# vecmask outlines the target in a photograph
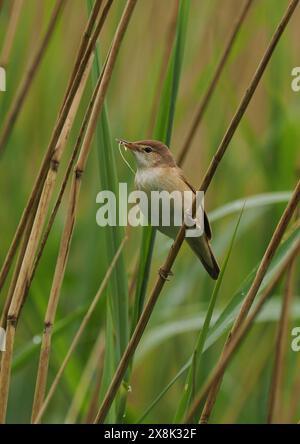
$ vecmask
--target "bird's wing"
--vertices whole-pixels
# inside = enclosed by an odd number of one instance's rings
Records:
[[[212,238],[212,232],[209,221],[208,217],[205,211],[204,212],[204,230],[206,235],[209,240]],[[180,177],[189,188],[196,194],[196,190],[195,189],[188,181],[184,175],[184,173],[179,168],[179,171]]]

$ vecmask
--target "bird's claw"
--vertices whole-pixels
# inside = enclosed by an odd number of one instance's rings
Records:
[[[173,275],[173,273],[170,269],[170,271],[167,271],[162,268],[160,268],[159,271],[159,275],[163,280],[167,281],[171,280],[167,278],[174,276]]]

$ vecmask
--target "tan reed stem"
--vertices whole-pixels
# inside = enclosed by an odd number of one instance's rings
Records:
[[[253,282],[246,296],[239,312],[235,319],[233,326],[225,343],[222,353],[223,355],[226,351],[227,347],[235,333],[249,313],[255,298],[259,290],[261,284],[284,234],[291,219],[299,203],[300,197],[300,180],[299,180],[292,196],[275,230],[258,269]],[[222,380],[220,377],[220,380],[216,382],[214,387],[210,391],[201,416],[201,423],[205,423],[207,422],[213,408]],[[222,358],[221,354],[220,361]]]
[[[12,263],[15,254],[24,231],[29,216],[36,201],[39,201],[40,197],[47,173],[50,167],[51,158],[56,147],[75,95],[79,86],[93,50],[102,28],[112,2],[112,0],[108,0],[107,4],[99,20],[95,30],[85,51],[85,52],[83,46],[87,43],[83,36],[78,55],[83,52],[84,52],[84,56],[79,67],[74,80],[73,79],[73,72],[70,79],[68,88],[69,92],[67,99],[64,99],[53,133],[36,180],[27,204],[22,215],[12,242],[1,269],[0,276],[0,292],[3,287]],[[91,20],[95,18],[92,12],[86,29],[89,29]]]
[[[77,205],[80,192],[81,180],[89,154],[92,140],[96,127],[98,118],[104,103],[105,97],[115,64],[119,50],[127,28],[137,0],[128,0],[116,32],[111,47],[107,60],[99,79],[100,84],[88,124],[87,129],[83,143],[75,169],[71,186],[68,210],[57,263],[50,297],[48,314],[51,318],[47,323],[47,326],[54,318],[63,279],[76,218]],[[35,423],[39,421],[46,407],[45,406],[52,395],[51,388],[43,406],[35,417]],[[51,336],[51,329],[47,335],[47,342]],[[45,379],[46,370],[41,374]],[[43,363],[46,359],[44,356]]]
[[[168,275],[184,240],[185,234],[185,227],[183,226],[180,230],[161,269],[162,273],[159,273],[156,282],[125,351],[105,396],[95,419],[95,423],[102,423],[105,419],[112,403],[116,395],[129,364],[133,356],[142,336],[158,298],[166,282],[162,275]],[[292,0],[287,11],[280,22],[276,31],[243,98],[233,119],[213,159],[201,185],[200,190],[206,191],[217,169],[220,162],[223,157],[236,130],[247,108],[272,55],[275,48],[297,5],[300,0]]]
[[[91,113],[95,100],[100,84],[100,80],[96,86],[84,117],[77,140],[67,167],[67,169],[63,180],[61,186],[59,193],[52,211],[46,228],[41,241],[37,255],[36,255],[33,267],[31,279],[33,279],[36,270],[43,253],[44,249],[50,233],[58,211],[66,188],[68,181],[82,142]]]
[[[52,158],[51,161],[51,167],[47,175],[31,231],[23,258],[22,264],[19,270],[7,317],[7,325],[11,323],[11,327],[6,334],[10,334],[13,328],[15,330],[22,306],[24,302],[24,297],[28,290],[31,279],[32,269],[35,255],[44,225],[55,184],[60,160],[67,142],[70,131],[78,109],[92,63],[92,58],[87,66],[84,74],[71,106],[69,114],[66,120]],[[3,372],[1,367],[0,380],[0,393],[4,394],[0,401],[0,421],[4,421],[6,413],[6,408],[9,386],[9,379],[7,374]],[[5,369],[10,368],[12,357],[10,353],[5,352],[2,359],[5,364]],[[14,333],[11,342],[11,351],[13,348],[13,343]]]
[[[45,34],[31,63],[26,71],[14,100],[7,114],[0,137],[0,155],[3,154],[4,149],[19,114],[30,88],[47,48],[61,12],[67,0],[57,0]]]
[[[71,88],[76,76],[85,53],[91,40],[93,28],[94,28],[99,12],[103,2],[103,0],[96,0],[94,4],[88,21],[83,34],[73,69],[70,79],[68,87],[66,91],[64,100],[62,105],[64,105],[67,98],[70,92]]]
[[[33,419],[34,424],[39,423],[57,387],[62,375],[89,321],[107,285],[111,275],[119,258],[128,237],[125,237],[121,243],[109,267],[97,292],[75,335],[66,355],[60,368],[56,375],[45,399],[42,399],[42,403],[39,410],[35,412]],[[52,327],[51,319],[44,332],[44,337],[45,339],[42,344],[40,361],[41,365],[40,368],[48,367],[47,347],[50,347],[51,343],[51,335],[49,334]],[[51,313],[52,307],[48,307],[49,320],[51,317]]]
[[[217,66],[215,72],[206,92],[204,96],[201,101],[197,110],[190,129],[184,141],[184,143],[178,157],[178,164],[182,165],[184,162],[188,153],[205,112],[208,106],[219,81],[219,80],[231,53],[232,49],[242,25],[244,22],[253,0],[246,0],[243,6],[240,14],[234,25],[230,36]]]
[[[29,216],[29,219],[26,228],[19,253],[13,275],[10,284],[5,302],[1,315],[0,326],[5,329],[6,325],[7,317],[12,298],[21,267],[24,257],[32,226],[36,209],[35,207],[34,210]]]
[[[52,227],[63,197],[69,177],[71,173],[74,164],[90,117],[101,82],[101,76],[100,76],[85,114],[81,128],[70,160],[54,207],[51,213],[47,226],[40,244],[38,252],[35,258],[31,275],[31,282],[34,276],[35,272],[40,260],[50,233]],[[42,359],[44,368],[38,369],[38,377],[43,383],[39,390],[42,391],[43,384],[46,385],[46,376],[47,370],[45,367],[46,360],[49,359],[50,351],[50,343],[49,346],[43,354],[43,360],[41,355],[40,361]],[[46,314],[45,326],[45,331],[47,328],[49,336],[51,332],[49,326],[49,321]],[[54,322],[56,307],[52,305],[53,314],[52,325]],[[35,401],[34,399],[33,414],[34,416],[34,410],[40,410],[35,405]],[[59,302],[57,297],[55,305]],[[54,302],[49,301],[48,306]],[[37,387],[40,385],[37,381]],[[39,396],[37,393],[35,398]],[[47,340],[50,341],[51,337]],[[64,246],[68,248],[68,245]]]
[[[277,273],[264,291],[260,299],[255,307],[246,319],[240,324],[235,333],[221,357],[215,368],[210,375],[210,377],[194,400],[192,405],[185,419],[185,423],[190,423],[196,415],[201,404],[211,390],[220,379],[229,363],[233,357],[234,353],[244,337],[245,337],[257,316],[260,312],[264,304],[273,290],[281,279],[287,268],[294,260],[299,253],[300,249],[300,241],[298,240],[290,250]]]

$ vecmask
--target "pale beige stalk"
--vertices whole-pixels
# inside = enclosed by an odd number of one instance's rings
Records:
[[[39,423],[56,389],[66,367],[85,329],[88,324],[93,313],[109,281],[111,275],[120,256],[126,241],[128,240],[126,236],[121,243],[107,271],[95,296],[92,301],[90,306],[80,325],[80,326],[75,335],[66,355],[60,368],[56,375],[47,395],[38,412],[34,416],[34,424]],[[46,340],[42,346],[50,347],[51,339],[51,325],[49,325],[49,329],[45,330],[44,337],[45,335]],[[42,368],[48,367],[48,359],[46,354],[41,356]],[[53,311],[56,307],[48,309],[51,317],[51,310]],[[46,358],[45,361],[42,359]]]
[[[0,325],[2,328],[6,328],[7,317],[12,298],[20,271],[26,250],[27,246],[28,240],[30,236],[31,229],[33,222],[36,209],[34,207],[34,211],[30,214],[20,249],[14,271],[9,287],[9,288],[1,316]]]
[[[233,326],[226,341],[219,361],[221,361],[224,354],[236,332],[247,316],[252,306],[259,289],[278,247],[291,220],[299,203],[300,197],[300,181],[298,181],[297,185],[289,202],[275,230],[263,257],[252,284],[246,296],[238,314],[235,319]],[[203,423],[207,423],[213,408],[222,380],[222,375],[218,382],[217,380],[210,391],[202,412],[200,422]]]
[[[42,255],[56,216],[62,200],[69,178],[76,160],[86,129],[97,94],[99,88],[100,82],[98,82],[95,88],[84,117],[77,139],[62,182],[57,198],[48,221],[47,226],[44,232],[39,248],[37,255],[36,255],[31,278],[33,278],[35,272]]]
[[[75,79],[77,73],[79,69],[85,53],[91,41],[93,29],[95,25],[99,12],[103,2],[103,0],[96,0],[94,4],[88,21],[82,36],[79,48],[76,59],[71,76],[67,90],[65,94],[65,98],[63,104],[64,105],[70,92],[73,83]]]
[[[233,357],[235,352],[243,339],[253,324],[254,321],[260,312],[264,304],[269,297],[273,290],[280,281],[287,269],[299,254],[300,250],[300,242],[299,240],[294,243],[294,245],[287,254],[277,273],[264,291],[260,299],[252,311],[246,319],[244,319],[236,331],[231,340],[228,344],[216,366],[210,375],[203,387],[195,398],[189,411],[186,416],[185,421],[186,423],[190,423],[197,413],[199,407],[210,391],[217,384],[218,384],[225,370]]]
[[[3,287],[10,269],[14,257],[25,229],[28,223],[29,216],[36,204],[39,200],[46,177],[48,171],[50,167],[51,158],[56,147],[76,93],[89,60],[104,23],[107,13],[107,7],[100,18],[99,22],[90,40],[85,38],[85,33],[90,33],[95,24],[102,0],[98,0],[95,4],[82,38],[74,68],[69,81],[67,91],[65,95],[61,109],[41,166],[26,206],[23,212],[14,236],[0,272],[0,292]],[[79,65],[78,70],[74,69]],[[85,56],[82,58],[82,53]]]
[[[31,276],[34,259],[47,215],[50,202],[56,181],[58,169],[62,155],[68,139],[69,133],[76,115],[85,87],[89,72],[91,68],[92,58],[87,66],[78,89],[76,93],[67,118],[51,160],[51,167],[47,175],[38,207],[31,232],[29,237],[22,264],[20,268],[7,317],[7,335],[13,349],[14,336],[14,332],[11,339],[9,336],[16,327],[23,301],[24,296],[27,290],[28,284],[31,280]],[[2,369],[10,369],[12,356],[11,353],[6,352],[3,356],[0,377],[0,391],[1,395],[0,404],[0,422],[4,422],[6,413],[9,384],[9,380],[8,375]]]
[[[52,329],[55,317],[62,282],[70,245],[70,240],[73,230],[73,223],[69,224],[66,224],[62,237],[59,253],[57,261],[50,295],[45,319],[44,332],[42,340],[41,350],[35,391],[32,415],[32,422],[34,422],[41,408],[45,395],[51,346],[51,341]],[[74,213],[73,215],[74,207],[69,205],[67,216],[67,219],[74,218]],[[77,186],[77,182],[73,182],[72,186]],[[76,195],[76,190],[72,189],[72,190]]]
[[[77,205],[79,198],[82,174],[83,174],[90,150],[91,144],[95,131],[100,112],[104,103],[105,97],[119,50],[137,0],[128,0],[123,14],[115,34],[107,60],[99,80],[99,89],[96,85],[97,94],[88,125],[83,143],[75,169],[73,179],[71,185],[67,216],[61,241],[59,254],[56,266],[52,289],[49,304],[48,315],[50,315],[50,319],[47,323],[51,329],[52,322],[54,318],[61,287],[63,280],[66,265],[76,217]],[[39,386],[45,386],[46,381],[45,377],[47,373],[47,365],[44,365],[48,358],[45,354],[41,359],[43,363],[42,374]],[[38,415],[35,414],[37,410],[34,406],[34,413],[35,423],[39,422],[49,398],[52,396],[50,391]],[[51,331],[47,329],[46,345],[49,346]],[[43,397],[42,390],[38,388],[38,404]]]
[[[133,356],[145,330],[157,301],[166,282],[162,275],[168,275],[174,263],[185,238],[185,225],[180,230],[160,270],[157,280],[140,317],[136,327],[125,350],[101,405],[95,419],[95,423],[103,423],[106,417]],[[250,83],[234,116],[214,156],[199,189],[206,192],[228,147],[251,100],[259,84],[264,72],[281,37],[294,12],[299,0],[292,0],[289,5],[288,9],[281,20],[268,46],[251,82]]]

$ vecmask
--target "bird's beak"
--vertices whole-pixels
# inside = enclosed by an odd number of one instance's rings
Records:
[[[138,144],[134,143],[135,142],[130,142],[123,139],[116,139],[117,142],[125,147],[125,149],[128,149],[132,151],[141,151],[141,149]]]

